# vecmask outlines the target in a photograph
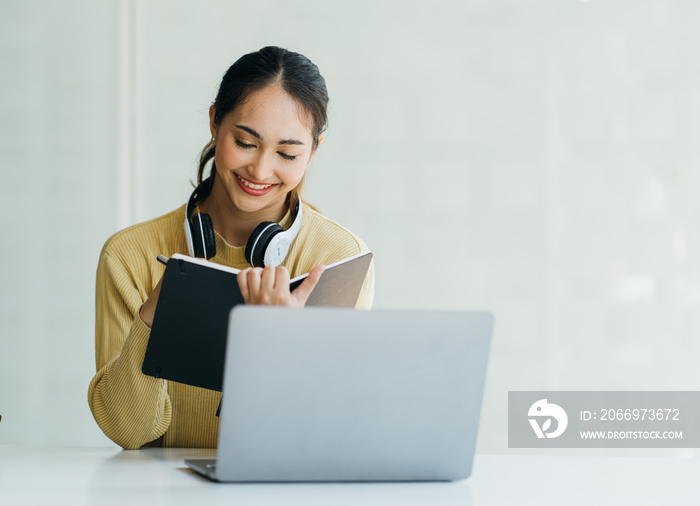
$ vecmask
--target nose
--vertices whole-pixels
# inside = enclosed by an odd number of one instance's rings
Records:
[[[272,178],[274,174],[274,165],[272,155],[263,151],[256,156],[247,167],[249,174],[256,182],[269,182]]]

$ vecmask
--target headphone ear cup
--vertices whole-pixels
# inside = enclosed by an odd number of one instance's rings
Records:
[[[278,223],[272,222],[262,222],[253,231],[247,242],[245,250],[245,257],[247,262],[254,267],[265,267],[264,258],[266,249],[272,238],[277,234],[283,232],[282,228]]]
[[[216,243],[213,222],[209,214],[203,213],[197,213],[192,218],[193,225],[192,238],[196,258],[197,257],[209,259],[216,255]]]

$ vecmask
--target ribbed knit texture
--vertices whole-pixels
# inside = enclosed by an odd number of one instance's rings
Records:
[[[218,434],[218,419],[215,415],[221,393],[146,376],[141,371],[150,332],[138,315],[140,307],[154,289],[166,268],[155,259],[160,254],[187,253],[184,229],[185,205],[167,215],[126,229],[112,236],[103,247],[97,270],[96,291],[96,374],[90,384],[88,394],[89,405],[95,419],[105,434],[117,444],[127,449],[135,449],[144,445],[172,447],[216,447]],[[283,264],[293,277],[306,273],[319,264],[327,265],[369,249],[361,240],[335,222],[304,205],[302,226]],[[211,261],[240,269],[250,267],[244,257],[244,247],[233,247],[216,233],[217,254]],[[372,305],[374,290],[374,270],[372,262],[356,307],[368,310]],[[289,212],[280,223],[285,230],[291,225],[291,216]]]

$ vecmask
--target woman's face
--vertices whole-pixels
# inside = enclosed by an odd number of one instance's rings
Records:
[[[284,206],[286,194],[299,184],[314,153],[312,149],[311,118],[286,91],[277,86],[270,86],[251,93],[246,100],[225,116],[218,126],[214,124],[215,107],[210,108],[210,128],[216,144],[215,158],[217,181],[223,184],[230,201],[238,210],[252,213],[264,211],[280,213]]]

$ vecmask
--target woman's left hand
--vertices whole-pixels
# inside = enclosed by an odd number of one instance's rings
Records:
[[[292,292],[290,292],[290,276],[288,270],[282,266],[275,267],[269,266],[262,268],[248,268],[240,271],[237,277],[240,290],[246,304],[269,305],[280,305],[298,307],[303,307],[325,269],[322,264],[313,268],[306,279]]]

